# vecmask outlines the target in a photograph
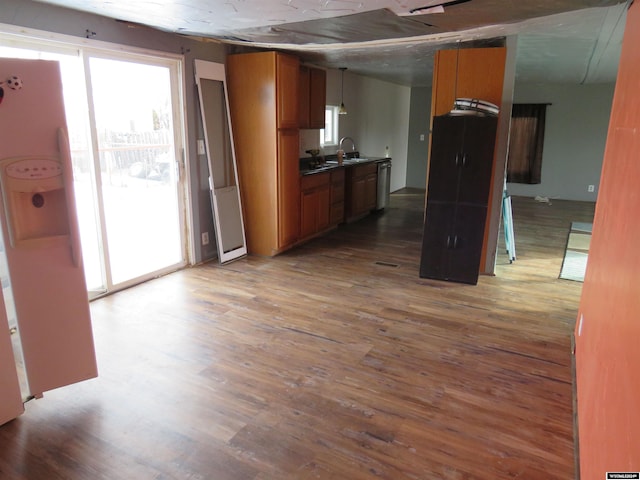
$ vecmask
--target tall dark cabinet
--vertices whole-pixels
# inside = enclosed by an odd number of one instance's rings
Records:
[[[427,197],[427,202],[419,277],[473,284],[477,283],[479,273],[492,172],[493,159],[497,127],[497,117],[468,114],[457,115],[450,114],[434,117]]]

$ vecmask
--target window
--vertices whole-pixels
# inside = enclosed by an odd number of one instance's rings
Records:
[[[327,105],[325,111],[325,128],[320,130],[320,146],[338,145],[338,106]]]
[[[507,182],[514,183],[537,184],[541,183],[541,173],[546,111],[546,104],[514,104],[512,110],[511,128],[509,146],[507,174]]]

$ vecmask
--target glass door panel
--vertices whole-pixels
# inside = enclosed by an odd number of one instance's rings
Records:
[[[101,188],[111,283],[117,285],[184,262],[184,255],[179,187],[173,124],[173,110],[170,67],[144,64],[104,58],[89,58],[92,98],[94,107],[99,158],[99,181]]]
[[[82,247],[85,276],[90,297],[95,297],[186,264],[187,247],[183,180],[178,176],[177,153],[182,151],[178,61],[159,57],[119,53],[117,59],[107,53],[44,42],[2,37],[0,56],[59,61],[61,71],[66,115],[73,167],[75,195]]]

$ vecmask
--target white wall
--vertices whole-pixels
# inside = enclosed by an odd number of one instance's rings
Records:
[[[406,177],[406,186],[415,188],[426,189],[427,166],[429,154],[429,145],[432,87],[416,87],[411,89],[411,105],[408,141],[408,161]]]
[[[346,71],[344,78],[344,101],[349,114],[339,116],[339,137],[349,136],[353,138],[362,156],[384,157],[387,145],[392,159],[391,192],[403,188],[406,184],[407,158],[407,140],[408,139],[411,88],[352,74]],[[330,69],[327,73],[327,105],[339,105],[341,101],[341,71]],[[314,143],[318,137],[317,130],[301,132],[301,151],[315,147]],[[324,154],[335,153],[336,148],[326,148]]]
[[[584,201],[596,201],[615,84],[574,85],[542,84],[516,84],[515,89],[514,103],[551,103],[547,110],[541,184],[532,185],[509,183],[508,190],[511,195],[534,197],[538,195],[551,198]],[[595,185],[595,191],[591,194],[587,190],[587,185]]]

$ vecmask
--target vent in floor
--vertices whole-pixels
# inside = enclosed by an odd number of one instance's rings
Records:
[[[378,265],[382,266],[393,267],[395,268],[399,266],[398,264],[386,262],[378,261],[376,261],[375,264]]]

